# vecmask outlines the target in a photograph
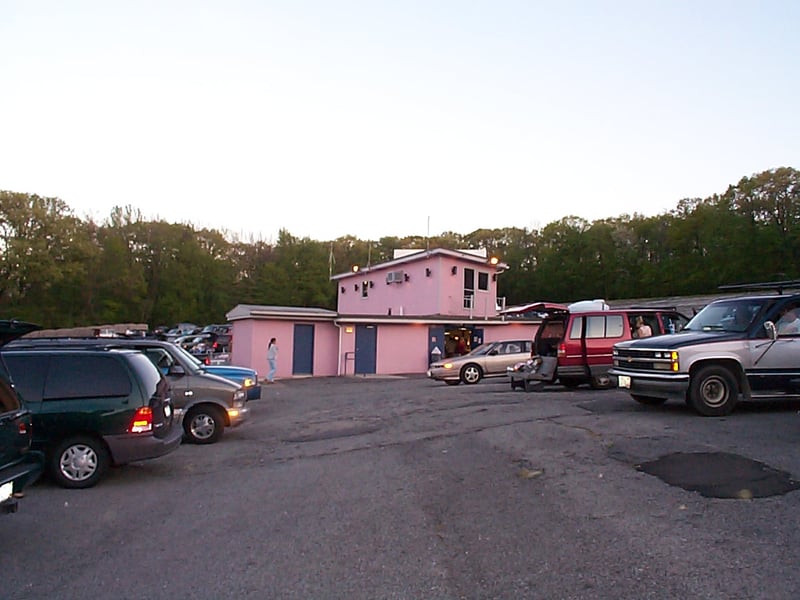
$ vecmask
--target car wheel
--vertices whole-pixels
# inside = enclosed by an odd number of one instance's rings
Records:
[[[482,368],[476,364],[468,364],[462,368],[461,375],[461,380],[466,384],[475,384],[479,382],[483,376]]]
[[[666,398],[660,398],[638,395],[640,394],[631,394],[632,398],[639,403],[646,405],[660,405],[666,402]]]
[[[78,436],[64,440],[51,452],[49,464],[50,471],[56,483],[64,488],[79,489],[88,488],[94,486],[109,468],[111,461],[109,452],[103,442],[97,439],[86,436]]]
[[[221,409],[215,406],[196,406],[189,410],[183,422],[184,431],[188,439],[192,442],[198,444],[209,444],[217,442],[221,437],[223,433],[225,425]]]
[[[691,406],[700,414],[704,416],[723,416],[731,413],[738,401],[738,386],[735,377],[729,369],[719,366],[708,366],[699,370],[692,378],[689,390],[689,398]]]
[[[610,376],[606,375],[600,376],[592,376],[590,380],[590,386],[594,389],[609,389],[612,385],[612,380]]]
[[[460,383],[460,380],[445,380],[445,383],[452,386],[461,384]]]

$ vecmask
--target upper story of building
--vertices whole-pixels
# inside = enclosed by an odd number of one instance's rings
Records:
[[[364,267],[354,267],[351,271],[331,276],[337,284],[337,311],[339,315],[430,316],[434,315],[473,318],[496,317],[503,302],[498,303],[497,288],[498,275],[508,269],[508,265],[488,256],[486,250],[457,250],[436,249],[432,250],[398,250],[391,261]]]

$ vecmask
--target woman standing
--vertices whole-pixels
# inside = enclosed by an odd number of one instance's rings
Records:
[[[267,375],[267,383],[273,383],[277,368],[277,364],[278,348],[276,344],[276,339],[274,337],[270,339],[267,352],[267,358],[269,365],[269,371]]]

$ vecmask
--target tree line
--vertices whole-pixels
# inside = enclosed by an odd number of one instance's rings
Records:
[[[656,216],[626,215],[589,222],[578,216],[569,216],[537,229],[516,228],[480,229],[466,235],[448,231],[436,236],[384,237],[376,241],[347,236],[327,241],[298,238],[281,229],[275,243],[251,239],[244,242],[221,231],[195,228],[192,224],[147,220],[134,207],[116,207],[102,224],[77,217],[61,199],[0,190],[0,318],[18,318],[50,327],[69,327],[90,324],[126,322],[148,323],[151,327],[185,321],[204,323],[225,322],[225,313],[238,304],[336,308],[336,288],[329,275],[349,270],[352,265],[377,264],[391,259],[395,248],[485,248],[511,267],[498,280],[498,293],[510,305],[540,300],[563,302],[586,298],[625,299],[713,293],[722,284],[800,278],[800,171],[783,166],[743,178],[720,195],[680,200],[674,209]]]

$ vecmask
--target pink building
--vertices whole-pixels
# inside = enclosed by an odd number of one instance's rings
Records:
[[[337,310],[270,306],[238,305],[226,315],[233,324],[234,337],[232,363],[253,367],[263,374],[267,371],[266,348],[270,338],[276,337],[279,353],[277,377],[424,373],[432,359],[462,352],[485,342],[507,339],[533,338],[539,322],[505,319],[500,312],[504,303],[497,295],[497,279],[509,266],[487,256],[485,250],[434,250],[396,251],[394,259],[381,264],[357,268],[331,277],[337,286]]]

